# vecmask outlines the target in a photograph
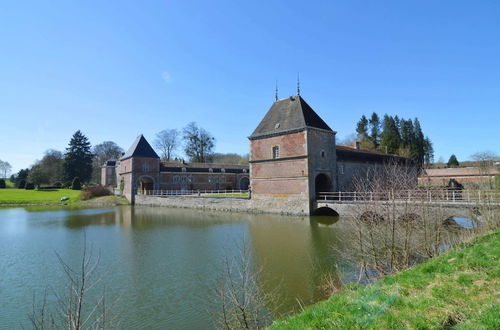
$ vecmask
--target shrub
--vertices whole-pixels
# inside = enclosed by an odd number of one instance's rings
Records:
[[[62,183],[60,182],[55,182],[54,184],[53,182],[53,187],[56,188],[62,188]]]
[[[81,195],[80,198],[82,200],[86,200],[97,197],[112,195],[111,191],[105,187],[101,185],[97,185],[97,186],[88,187],[83,190]]]
[[[71,187],[72,190],[81,190],[82,188],[81,182],[79,177],[75,177],[72,182]]]
[[[17,183],[17,188],[20,189],[24,189],[26,185],[26,180],[23,179],[21,180]]]
[[[6,188],[6,183],[4,179],[0,179],[0,189]]]
[[[34,190],[35,188],[34,184],[30,182],[25,184],[25,189],[28,190]]]

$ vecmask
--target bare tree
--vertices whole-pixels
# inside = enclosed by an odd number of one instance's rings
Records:
[[[261,278],[262,269],[255,266],[253,262],[250,249],[247,242],[240,243],[237,247],[237,254],[231,257],[226,256],[223,262],[223,269],[216,292],[215,304],[219,307],[219,316],[216,320],[216,327],[226,329],[261,329],[270,325],[272,321],[273,317],[271,310],[271,306],[276,306],[276,299],[277,293],[274,291],[264,291],[263,284]]]
[[[179,133],[177,129],[167,129],[163,130],[156,134],[156,138],[153,142],[155,146],[160,152],[162,156],[162,160],[167,161],[173,159],[175,150],[178,148],[179,142]]]
[[[471,157],[476,163],[479,170],[480,174],[484,176],[488,176],[490,174],[490,170],[493,168],[494,164],[494,160],[497,156],[494,152],[490,151],[482,151],[474,154]],[[491,190],[492,186],[491,176],[488,180],[489,187]]]
[[[92,253],[92,249],[87,253],[87,245],[85,235],[84,236],[84,245],[82,258],[79,268],[71,268],[62,258],[57,252],[56,255],[62,268],[67,280],[66,293],[55,292],[56,300],[55,306],[49,306],[47,302],[47,294],[46,290],[42,301],[38,307],[34,298],[32,313],[28,317],[33,328],[38,330],[67,328],[71,330],[90,329],[100,329],[119,328],[115,318],[111,313],[112,308],[114,303],[110,304],[107,303],[105,290],[103,288],[103,294],[96,300],[91,300],[88,293],[95,288],[101,281],[102,277],[98,276],[97,271],[100,261],[100,255],[94,257]]]
[[[0,174],[2,178],[7,178],[9,175],[11,171],[12,167],[10,163],[5,161],[0,160]]]
[[[215,145],[215,139],[209,132],[202,128],[197,126],[196,122],[190,122],[183,130],[183,136],[185,144],[185,148],[184,149],[187,156],[194,162],[205,162],[209,159],[213,152]]]

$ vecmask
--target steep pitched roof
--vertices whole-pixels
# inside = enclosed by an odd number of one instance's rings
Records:
[[[279,100],[273,103],[273,104],[263,119],[249,138],[253,139],[265,136],[303,129],[307,127],[312,127],[332,131],[332,130],[310,106],[305,101],[299,94],[288,98]]]
[[[142,134],[138,136],[132,145],[128,150],[121,158],[122,159],[133,157],[160,158]]]

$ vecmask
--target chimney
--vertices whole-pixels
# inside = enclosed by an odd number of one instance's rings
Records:
[[[355,143],[355,148],[356,150],[360,150],[360,143],[361,142],[357,141]]]

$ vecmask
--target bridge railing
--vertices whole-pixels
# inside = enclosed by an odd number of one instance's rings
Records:
[[[161,196],[165,197],[172,196],[181,196],[204,197],[249,197],[249,190],[210,190],[206,189],[194,190],[186,190],[180,189],[182,190],[139,190],[136,192],[138,195],[153,196]]]
[[[500,203],[500,191],[486,190],[462,190],[440,189],[430,189],[428,190],[404,190],[400,191],[368,192],[319,192],[317,195],[317,201],[325,201],[340,202],[344,201],[349,202],[384,201],[396,200],[414,202],[418,201],[435,202],[440,202],[463,203],[463,202],[480,203],[488,202],[495,203]]]

